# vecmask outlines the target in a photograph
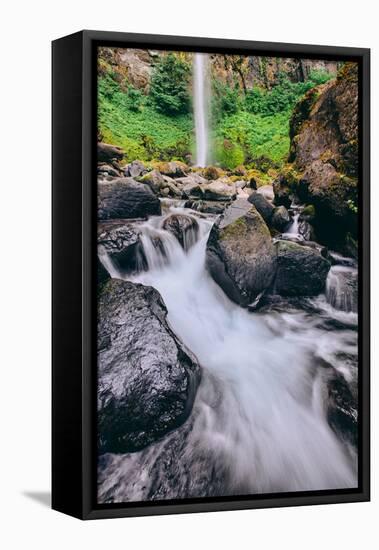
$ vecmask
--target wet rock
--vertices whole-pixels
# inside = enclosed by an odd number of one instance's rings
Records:
[[[109,182],[99,183],[98,188],[98,220],[130,218],[145,218],[150,215],[161,215],[161,207],[159,199],[148,185],[138,182],[131,178],[120,178]]]
[[[147,264],[140,239],[140,224],[136,223],[125,223],[117,224],[109,223],[100,223],[98,227],[98,239],[99,255],[101,256],[106,254],[118,274],[123,275],[135,273],[147,268]]]
[[[216,201],[191,200],[185,202],[185,207],[190,208],[198,212],[218,215],[223,213],[225,209],[228,205],[228,203]]]
[[[185,250],[188,250],[197,240],[199,232],[199,226],[197,220],[190,216],[182,214],[173,214],[166,218],[163,223],[163,228],[173,234]]]
[[[239,199],[226,209],[224,214],[214,225],[209,236],[207,247],[207,268],[214,279],[221,287],[230,299],[245,307],[255,302],[257,296],[269,287],[274,277],[276,265],[276,255],[269,230],[263,219],[254,206],[244,199]]]
[[[157,440],[182,424],[187,418],[191,411],[200,377],[200,368],[194,356],[186,349],[171,330],[166,320],[167,311],[163,301],[157,290],[135,283],[112,279],[105,284],[99,293],[98,308],[98,406],[99,448],[101,453],[122,453],[139,450]]]
[[[291,218],[288,211],[285,206],[282,205],[275,208],[272,215],[271,221],[271,225],[280,232],[284,232],[291,222]]]
[[[266,223],[267,225],[271,224],[271,220],[274,212],[274,207],[261,193],[255,192],[249,196],[248,201],[249,203],[253,204]]]
[[[335,372],[328,382],[328,394],[327,417],[329,423],[332,429],[344,440],[355,446],[358,446],[358,421],[357,398],[357,391],[352,391],[342,374]]]
[[[274,289],[276,293],[286,296],[311,296],[319,294],[324,290],[327,276],[330,268],[330,262],[323,257],[316,249],[293,242],[281,240],[275,243],[277,254],[277,271],[274,285]]]

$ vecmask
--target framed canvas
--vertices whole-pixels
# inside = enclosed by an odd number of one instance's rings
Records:
[[[52,508],[82,519],[364,501],[369,500],[370,458],[369,315],[369,49],[84,31],[53,41],[53,299]]]

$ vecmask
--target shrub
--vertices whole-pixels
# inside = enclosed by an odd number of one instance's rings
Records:
[[[190,68],[187,62],[182,59],[177,57],[173,52],[165,56],[161,56],[155,66],[151,82],[150,95],[157,110],[165,114],[174,115],[189,113],[190,102],[188,88]]]

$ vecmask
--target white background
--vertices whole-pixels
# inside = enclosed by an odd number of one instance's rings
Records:
[[[0,415],[1,423],[0,540],[2,548],[57,549],[84,548],[199,549],[247,548],[314,549],[338,547],[344,550],[378,547],[378,440],[376,436],[379,400],[376,371],[377,344],[373,341],[373,502],[369,503],[283,509],[82,522],[51,511],[46,504],[50,482],[50,100],[50,41],[83,28],[163,34],[175,34],[243,39],[368,47],[372,47],[373,93],[373,179],[373,248],[376,248],[378,228],[378,196],[377,165],[378,135],[376,102],[378,91],[378,20],[373,0],[316,1],[296,0],[226,0],[133,0],[96,0],[26,1],[6,0],[1,7],[0,115],[1,165],[0,173],[1,267],[1,372]],[[378,256],[374,253],[373,260],[373,316],[373,335],[378,328]]]

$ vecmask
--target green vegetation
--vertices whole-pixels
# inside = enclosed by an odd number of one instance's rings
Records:
[[[104,141],[124,148],[126,160],[186,160],[194,148],[192,107],[191,102],[191,65],[187,54],[169,53],[165,55],[157,57],[153,66],[149,87],[141,90],[131,85],[126,69],[110,63],[105,56],[99,59],[98,82],[98,111],[99,133]],[[214,163],[226,169],[233,169],[242,164],[249,169],[258,169],[265,174],[270,169],[280,169],[286,160],[289,150],[289,123],[295,105],[311,88],[328,80],[331,76],[325,72],[313,71],[306,82],[291,83],[284,74],[279,76],[278,83],[269,90],[259,87],[247,88],[241,85],[240,76],[236,69],[234,82],[228,85],[215,78],[212,84],[212,134]]]
[[[189,114],[172,117],[159,112],[147,102],[146,97],[137,90],[130,87],[128,93],[122,92],[119,88],[110,94],[109,89],[114,87],[109,76],[101,79],[99,83],[99,128],[104,141],[122,147],[126,154],[126,158],[132,160],[137,158],[141,160],[175,158],[182,159],[191,149],[192,118]]]
[[[185,61],[171,53],[166,56],[161,57],[155,67],[151,83],[150,95],[155,105],[157,111],[170,115],[187,114],[190,108],[190,99],[188,89],[189,80],[191,69],[189,64]]]
[[[255,87],[247,90],[245,94],[236,84],[231,86],[215,81],[213,87],[213,104],[212,113],[216,144],[214,152],[215,160],[226,168],[235,168],[238,164],[257,165],[262,158],[270,160],[272,167],[280,167],[285,161],[288,155],[290,142],[289,135],[289,123],[295,105],[304,95],[310,89],[329,80],[331,76],[323,71],[312,71],[305,82],[292,83],[282,74],[278,83],[271,90]]]

